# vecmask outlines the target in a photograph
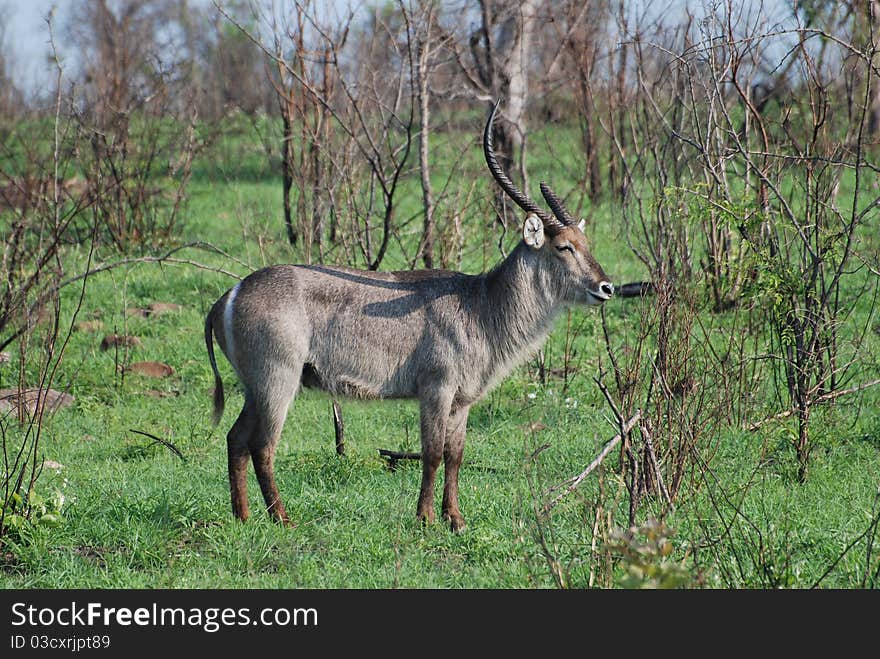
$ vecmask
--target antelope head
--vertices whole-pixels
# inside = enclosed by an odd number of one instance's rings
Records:
[[[494,178],[509,197],[521,208],[528,213],[523,226],[523,241],[542,260],[545,270],[549,272],[563,301],[574,304],[598,305],[610,299],[614,293],[614,287],[599,264],[591,254],[583,229],[585,224],[584,220],[576,222],[558,197],[546,183],[541,182],[540,188],[552,214],[538,206],[531,198],[516,187],[498,163],[492,140],[492,128],[499,102],[495,102],[484,130],[483,139],[484,154],[487,164]]]

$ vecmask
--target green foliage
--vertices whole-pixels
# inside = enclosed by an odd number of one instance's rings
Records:
[[[606,544],[606,548],[619,558],[622,574],[618,580],[620,587],[631,589],[671,589],[685,587],[692,583],[691,574],[682,562],[676,561],[672,558],[674,547],[672,541],[675,532],[659,520],[650,519],[638,527],[614,531]]]
[[[4,541],[26,542],[36,529],[48,527],[58,527],[64,520],[62,513],[66,498],[61,490],[56,489],[49,495],[40,494],[32,488],[24,497],[17,492],[13,492],[4,503],[3,514],[3,527],[0,536]]]

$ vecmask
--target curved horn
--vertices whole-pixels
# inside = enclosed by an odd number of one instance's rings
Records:
[[[489,169],[496,181],[508,196],[521,208],[527,212],[536,214],[541,220],[546,230],[550,232],[559,230],[564,226],[559,220],[542,209],[530,198],[516,187],[515,185],[505,173],[497,160],[492,141],[492,127],[501,99],[498,99],[494,104],[484,129],[483,138],[483,146],[485,158]]]
[[[556,217],[558,218],[561,223],[567,226],[575,224],[575,220],[564,206],[562,202],[548,185],[543,180],[540,184],[541,193]]]

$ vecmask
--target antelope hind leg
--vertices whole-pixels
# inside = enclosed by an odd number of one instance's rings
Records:
[[[283,428],[290,404],[296,394],[301,372],[301,369],[276,369],[267,379],[261,393],[256,396],[259,420],[249,441],[250,452],[256,474],[269,515],[277,522],[290,526],[291,524],[281,498],[275,478],[274,463],[277,444]]]
[[[228,469],[232,510],[234,516],[241,521],[247,520],[249,516],[249,506],[247,492],[247,474],[248,460],[250,456],[249,441],[254,429],[256,418],[246,401],[240,414],[227,435],[228,463]]]

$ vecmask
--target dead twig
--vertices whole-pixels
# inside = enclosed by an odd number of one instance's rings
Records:
[[[193,248],[214,252],[229,259],[253,272],[255,268],[243,262],[210,243],[202,241],[196,241],[173,248],[162,255],[154,256],[130,257],[99,265],[80,274],[58,282],[39,295],[36,301],[32,303],[26,316],[34,316],[50,297],[67,286],[87,279],[96,274],[112,270],[119,267],[144,263],[153,263],[191,266],[203,270],[220,273],[240,281],[242,276],[218,267],[208,265],[189,259],[176,258],[171,255],[184,249]],[[28,328],[26,323],[4,339],[0,339],[0,351],[6,347],[21,336]]]
[[[622,427],[622,433],[619,433],[607,442],[595,459],[579,474],[566,480],[558,485],[552,487],[545,492],[545,497],[563,488],[566,489],[544,506],[542,511],[546,514],[566,496],[576,489],[585,478],[600,465],[611,451],[621,442],[623,435],[628,434],[638,423],[642,417],[642,410],[637,410],[634,416],[625,422]]]
[[[850,388],[829,392],[821,395],[811,402],[811,406],[817,404],[826,402],[847,394],[856,393],[872,386],[880,384],[880,379],[876,379]],[[749,431],[755,431],[763,425],[771,421],[786,418],[796,413],[797,409],[789,409],[746,426],[745,429]]]
[[[388,460],[388,467],[390,471],[395,471],[397,467],[397,462],[401,460],[421,460],[421,452],[401,452],[384,449],[377,449],[380,455]]]
[[[825,571],[812,585],[810,589],[817,589],[821,583],[836,567],[839,563],[861,540],[869,535],[874,533],[880,520],[880,513],[876,513],[871,520],[866,529],[851,541],[847,546],[828,567]]]
[[[544,451],[548,449],[552,446],[550,443],[545,443],[534,450],[528,458],[528,462],[534,462],[540,454]]]
[[[335,435],[335,446],[337,455],[344,456],[345,454],[344,437],[344,425],[341,408],[338,402],[334,399],[332,402],[332,411]]]
[[[229,259],[253,272],[255,268],[237,259],[223,250],[207,242],[201,241],[196,241],[172,248],[163,255],[125,258],[109,263],[102,264],[86,272],[63,281],[58,284],[57,288],[62,288],[70,284],[95,274],[123,266],[141,263],[165,263],[181,265],[190,265],[196,268],[220,273],[241,281],[241,276],[221,268],[204,264],[188,259],[173,258],[172,255],[184,249],[193,248],[215,253]]]
[[[627,298],[630,297],[643,297],[656,294],[656,290],[653,282],[647,281],[641,281],[639,282],[633,282],[624,284],[617,289],[615,293],[619,297]]]
[[[659,488],[665,499],[670,510],[674,508],[670,495],[663,480],[658,461],[653,445],[650,419],[645,419],[640,428],[641,434],[645,444],[645,448],[651,463]]]
[[[626,429],[626,423],[617,405],[603,381],[601,374],[599,378],[593,378],[612,410],[620,429],[620,436],[622,440],[620,460],[621,465],[624,466],[624,458],[628,459],[630,466],[630,479],[629,490],[630,494],[629,511],[629,526],[633,526],[640,497],[642,475],[640,474],[639,463],[632,449],[630,439],[630,430]],[[553,505],[561,498],[564,494],[554,500]],[[624,467],[621,473],[625,473]]]
[[[133,429],[129,429],[130,432],[147,437],[153,440],[153,443],[157,443],[162,445],[169,449],[179,457],[182,461],[186,462],[186,458],[179,449],[170,442],[147,432]]]

